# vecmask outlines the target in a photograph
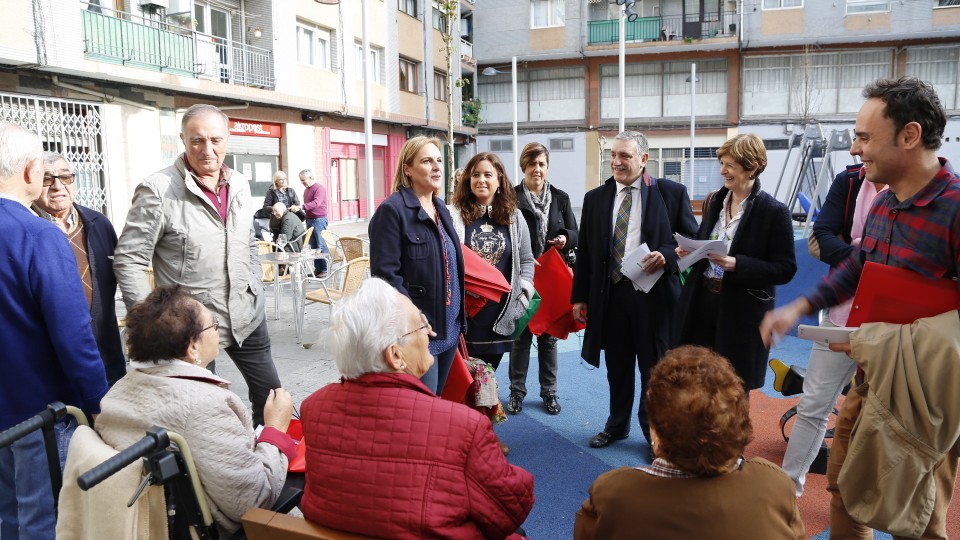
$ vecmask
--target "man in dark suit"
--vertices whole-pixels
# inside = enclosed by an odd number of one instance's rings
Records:
[[[108,382],[111,386],[126,374],[126,364],[119,332],[115,304],[117,285],[112,263],[113,253],[117,243],[117,235],[113,226],[105,215],[95,210],[76,204],[76,176],[70,164],[61,154],[47,151],[43,153],[44,169],[43,185],[40,197],[34,203],[33,208],[38,215],[56,224],[66,235],[74,252],[92,320],[92,327],[105,368]]]
[[[628,436],[635,389],[635,364],[639,365],[642,387],[646,387],[650,369],[667,350],[671,342],[673,311],[680,289],[673,231],[696,229],[685,188],[660,189],[653,180],[648,184],[643,180],[649,145],[645,137],[637,132],[627,131],[616,136],[611,150],[613,177],[585,195],[579,233],[579,252],[575,268],[572,297],[574,319],[587,324],[581,356],[590,364],[599,367],[601,350],[605,351],[610,397],[610,413],[603,430],[589,442],[592,447],[601,448]],[[621,272],[621,261],[644,242],[651,252],[642,260],[645,273],[663,269],[664,273],[648,293],[638,290]],[[641,392],[638,415],[641,428],[648,443],[650,439],[644,396]]]

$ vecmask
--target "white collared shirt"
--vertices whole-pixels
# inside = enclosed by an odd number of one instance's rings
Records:
[[[615,197],[612,215],[612,232],[616,227],[617,214],[625,195],[625,191],[627,187],[634,187],[630,190],[632,198],[632,202],[624,253],[625,256],[640,245],[641,227],[641,216],[642,210],[640,185],[641,179],[640,177],[629,186],[618,183],[616,185],[618,190]]]

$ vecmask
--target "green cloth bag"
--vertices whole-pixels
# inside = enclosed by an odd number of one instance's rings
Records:
[[[534,291],[533,297],[531,298],[527,309],[523,315],[516,321],[513,337],[516,340],[527,327],[530,321],[536,313],[541,303],[541,297],[537,291]]]

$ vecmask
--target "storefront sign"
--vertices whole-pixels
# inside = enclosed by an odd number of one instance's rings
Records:
[[[279,138],[282,136],[282,131],[281,124],[265,122],[231,119],[229,126],[229,130],[232,135],[240,135]]]

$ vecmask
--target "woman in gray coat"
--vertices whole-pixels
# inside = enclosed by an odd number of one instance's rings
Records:
[[[499,302],[488,301],[478,313],[468,317],[466,336],[467,347],[471,356],[482,359],[496,369],[505,353],[511,350],[516,320],[525,312],[534,291],[533,286],[534,261],[530,246],[530,236],[525,222],[517,207],[516,196],[501,160],[493,153],[480,153],[471,158],[464,169],[463,180],[458,183],[454,196],[454,208],[451,212],[452,220],[463,244],[497,268],[511,285],[511,291]]]

